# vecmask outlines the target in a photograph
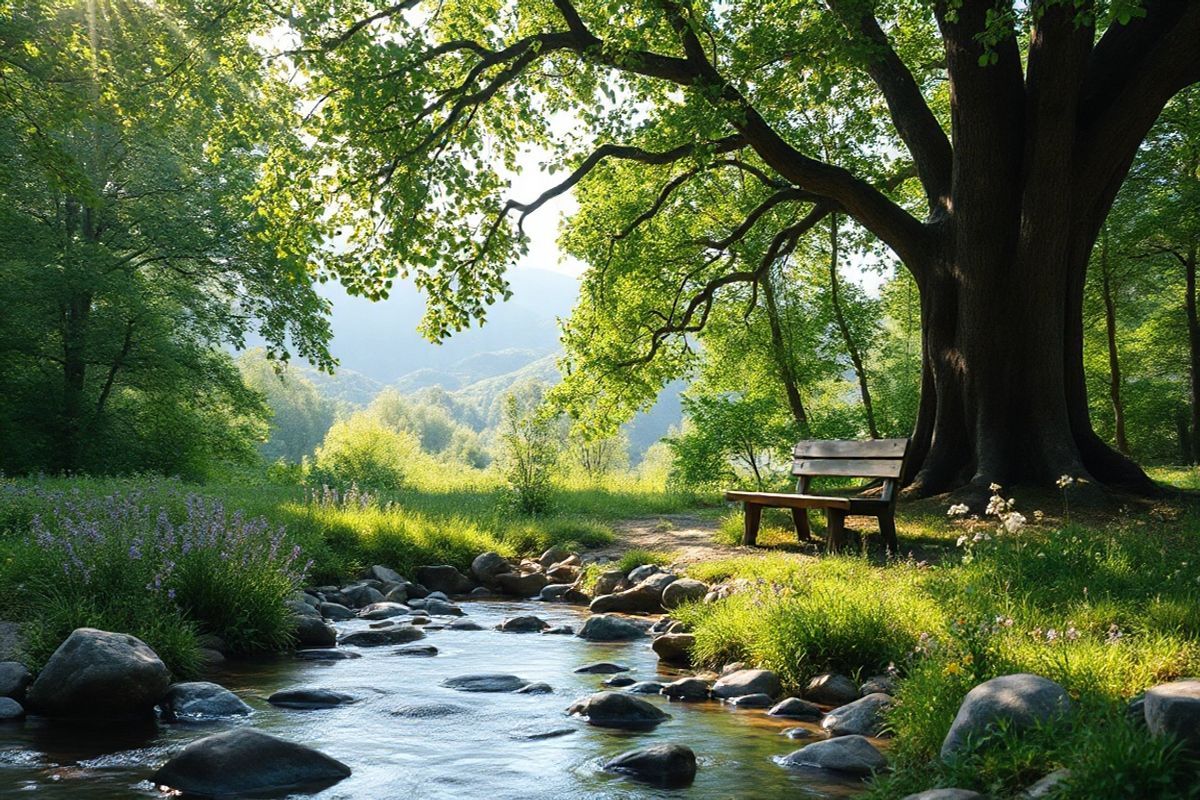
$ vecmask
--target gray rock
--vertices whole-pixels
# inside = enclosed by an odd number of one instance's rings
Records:
[[[534,682],[526,685],[516,691],[517,694],[537,694],[537,695],[553,693],[553,689],[549,684],[542,682]]]
[[[630,621],[615,616],[605,615],[593,615],[586,620],[583,627],[577,636],[592,641],[628,641],[642,638],[645,634],[641,627]]]
[[[526,686],[529,682],[514,675],[498,673],[480,673],[453,677],[442,682],[442,686],[465,692],[492,693],[514,692]]]
[[[448,703],[429,703],[400,706],[388,712],[391,716],[416,719],[435,719],[469,713],[473,710],[467,707]]]
[[[409,614],[411,610],[408,606],[400,603],[384,601],[385,602],[374,603],[363,608],[358,612],[357,616],[362,619],[369,620],[384,620]]]
[[[25,717],[25,711],[22,705],[15,700],[9,697],[0,697],[0,722],[19,721]]]
[[[25,665],[17,661],[5,661],[0,663],[0,697],[7,697],[20,702],[24,701],[27,689],[34,678]]]
[[[832,711],[821,720],[821,727],[832,736],[854,735],[877,736],[881,731],[884,720],[884,712],[894,704],[893,698],[883,693],[873,693]]]
[[[812,738],[814,735],[813,731],[802,727],[793,727],[781,731],[781,735],[794,740]]]
[[[320,618],[320,613],[317,608],[306,601],[293,598],[284,601],[284,605],[297,617],[303,617]]]
[[[551,584],[544,587],[538,595],[537,599],[546,602],[561,602],[580,605],[588,604],[592,598],[572,584]]]
[[[702,600],[709,590],[708,584],[689,578],[681,578],[671,582],[664,588],[662,596],[662,604],[664,608],[672,609],[686,602],[697,602]]]
[[[326,623],[318,616],[296,618],[295,636],[298,645],[303,648],[309,648],[332,647],[336,645],[337,639],[336,629]]]
[[[615,593],[627,587],[628,582],[624,573],[619,570],[609,570],[600,574],[595,583],[594,590],[595,595],[598,596]]]
[[[384,594],[384,601],[391,602],[406,604],[409,599],[409,594],[408,587],[410,584],[405,583],[391,588]]]
[[[248,728],[237,729],[203,738],[188,745],[153,774],[152,782],[184,793],[208,797],[224,797],[281,791],[287,789],[331,784],[350,776],[351,770],[346,765],[309,747],[297,744]]]
[[[425,598],[427,601],[438,600],[446,602],[450,602],[450,597],[444,592],[439,590],[435,590],[428,593]]]
[[[370,623],[368,627],[371,629],[380,629],[393,627],[397,625],[396,621],[388,619],[386,620]],[[411,624],[411,619],[409,621]]]
[[[1071,774],[1071,770],[1063,768],[1053,771],[1025,789],[1020,796],[1023,800],[1039,800],[1050,797],[1055,796],[1068,780]]]
[[[660,694],[664,687],[663,683],[655,681],[642,681],[630,685],[627,689],[628,693],[639,694]]]
[[[335,661],[356,659],[361,658],[361,654],[356,652],[337,649],[314,649],[300,650],[296,651],[295,656],[301,660],[314,661]]]
[[[170,683],[168,670],[152,649],[136,637],[81,627],[72,632],[53,654],[28,690],[27,697],[29,706],[40,713],[50,716],[73,716],[106,718],[148,715],[165,693]]]
[[[700,678],[694,677],[685,677],[662,686],[660,693],[674,700],[693,701],[708,700],[711,689],[708,682]]]
[[[420,646],[420,645],[397,648],[392,654],[397,656],[420,657],[432,657],[437,655],[439,651],[435,646],[429,645]]]
[[[1127,720],[1136,726],[1144,728],[1146,726],[1145,713],[1145,694],[1144,692],[1131,698],[1128,703],[1125,710],[1125,715]]]
[[[570,584],[578,579],[580,571],[578,567],[566,564],[557,564],[545,572],[546,577],[551,583],[558,584]]]
[[[349,608],[339,603],[329,602],[324,602],[318,605],[318,609],[324,618],[334,621],[346,621],[355,618],[355,613]]]
[[[766,709],[772,707],[774,701],[770,695],[761,694],[752,694],[736,697],[729,701],[729,704],[737,708],[750,709]]]
[[[575,702],[568,709],[568,713],[582,717],[590,724],[600,727],[634,730],[646,730],[654,727],[669,718],[667,714],[648,702],[621,692],[604,691]]]
[[[470,571],[475,580],[487,587],[495,588],[496,584],[495,580],[498,575],[512,572],[512,566],[505,558],[494,552],[489,551],[481,554],[472,561]]]
[[[548,628],[542,631],[542,635],[574,635],[575,632],[574,628],[568,625],[561,625]]]
[[[879,675],[868,678],[859,688],[861,697],[876,693],[881,693],[894,696],[896,691],[896,686],[895,682],[891,677],[884,675]]]
[[[530,598],[538,596],[543,589],[549,584],[548,578],[542,573],[509,573],[496,576],[496,583],[499,590],[507,595],[523,598]]]
[[[632,677],[625,675],[617,675],[602,681],[603,685],[613,688],[621,688],[634,685],[637,682]]]
[[[779,702],[768,711],[769,716],[812,721],[820,720],[824,715],[820,707],[813,703],[794,697],[789,697]]]
[[[973,739],[978,739],[993,725],[1003,720],[1014,730],[1048,720],[1067,711],[1072,704],[1063,686],[1040,676],[1022,673],[994,678],[973,688],[964,699],[941,747],[941,756],[944,760],[952,758],[965,750]]]
[[[306,710],[331,708],[356,702],[352,695],[321,688],[300,688],[275,692],[267,698],[267,702],[273,705],[284,708]]]
[[[464,612],[459,606],[443,600],[434,598],[425,600],[424,609],[428,614],[438,616],[454,616],[459,617],[464,616]]]
[[[548,623],[536,616],[530,615],[524,615],[505,619],[497,627],[498,631],[517,633],[538,633],[550,627]]]
[[[612,594],[596,596],[589,605],[589,610],[594,614],[600,614],[614,612],[628,613],[643,612],[655,612],[661,610],[661,592],[652,584],[638,584],[632,588]]]
[[[642,565],[630,570],[627,576],[629,581],[635,584],[639,583],[655,574],[663,571],[660,566],[652,564]]]
[[[467,577],[462,575],[456,568],[450,565],[437,565],[418,568],[416,572],[416,580],[431,592],[441,591],[448,596],[468,593],[473,588],[473,584]]]
[[[476,631],[483,630],[482,626],[472,620],[464,618],[460,618],[450,621],[446,626],[446,630],[465,631]]]
[[[674,743],[652,746],[624,752],[606,762],[602,768],[607,771],[625,774],[640,780],[667,787],[681,787],[689,785],[694,781],[697,767],[695,754],[690,748]]]
[[[430,594],[430,590],[421,584],[412,582],[405,582],[404,588],[408,598],[417,599],[422,599],[426,597]]]
[[[227,689],[215,683],[198,681],[172,684],[159,704],[165,718],[172,720],[201,720],[248,715],[252,713],[251,707]]]
[[[886,767],[886,758],[867,739],[861,736],[850,735],[832,739],[815,742],[782,758],[779,763],[788,767],[826,770],[865,777]]]
[[[364,583],[342,587],[341,593],[350,607],[360,608],[384,601],[384,596],[378,589]]]
[[[1192,679],[1161,684],[1151,688],[1145,693],[1144,714],[1147,728],[1153,736],[1173,735],[1183,741],[1186,748],[1193,752],[1200,752],[1200,680]]]
[[[728,663],[723,666],[720,672],[720,676],[724,676],[732,673],[750,668],[750,665],[745,662],[738,661]]]
[[[695,643],[694,635],[686,633],[671,633],[658,636],[653,640],[652,648],[660,660],[670,664],[686,666],[691,663],[691,650]]]
[[[388,567],[380,565],[375,565],[367,569],[363,577],[367,579],[376,580],[390,584],[401,584],[405,583],[405,579],[396,571]]]
[[[803,697],[812,702],[837,707],[852,702],[861,696],[858,687],[847,676],[831,673],[815,676],[808,684],[803,693]]]
[[[574,672],[580,674],[613,674],[630,671],[630,667],[609,662],[595,662],[576,668]]]
[[[572,555],[569,551],[562,547],[555,545],[544,551],[538,560],[543,569],[548,570],[554,565],[564,561]]]
[[[387,629],[358,631],[348,634],[341,639],[341,644],[349,646],[364,647],[384,646],[405,644],[422,639],[425,635],[421,629],[408,625],[398,625]]]
[[[723,676],[713,685],[712,694],[714,698],[727,699],[752,694],[765,694],[775,698],[781,691],[781,683],[775,673],[768,670],[754,669],[736,671]]]
[[[944,788],[940,789],[932,789],[906,796],[903,800],[985,800],[984,796],[974,791],[955,788]]]
[[[486,586],[477,586],[469,592],[467,596],[473,598],[484,598],[494,596],[494,591]]]

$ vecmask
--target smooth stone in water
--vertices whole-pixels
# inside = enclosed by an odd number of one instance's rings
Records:
[[[203,738],[188,745],[153,774],[152,782],[184,793],[208,797],[227,797],[336,783],[352,773],[348,766],[309,747],[291,742],[248,728],[237,729]]]
[[[318,616],[311,617],[297,617],[296,622],[295,633],[297,644],[303,648],[335,647],[337,640],[337,634],[335,629],[326,623]]]
[[[434,719],[468,713],[472,710],[466,707],[447,703],[430,703],[426,704],[408,705],[399,707],[389,712],[392,716],[419,719]]]
[[[712,688],[713,698],[726,699],[752,694],[765,694],[775,698],[781,691],[781,684],[776,674],[768,670],[752,669],[741,670],[722,676]]]
[[[789,697],[779,702],[768,711],[769,716],[812,721],[820,720],[824,715],[820,707],[813,703],[794,697]]]
[[[367,569],[363,577],[367,579],[377,580],[389,584],[401,584],[406,581],[399,573],[388,567],[381,565],[375,565]]]
[[[9,697],[19,702],[24,701],[27,689],[34,678],[25,665],[17,661],[5,661],[0,663],[0,697]]]
[[[446,630],[469,631],[478,631],[483,629],[481,625],[469,619],[457,619],[450,622],[445,626]]]
[[[500,591],[507,595],[522,598],[530,598],[538,596],[543,589],[549,584],[548,578],[543,573],[535,572],[533,573],[508,573],[497,576],[495,580]]]
[[[582,717],[590,724],[601,727],[631,730],[649,730],[669,718],[667,714],[644,700],[621,692],[604,691],[577,701],[568,708],[568,713]]]
[[[408,606],[400,603],[383,601],[385,602],[375,603],[365,607],[359,611],[357,616],[362,619],[369,620],[385,620],[404,615],[409,614],[411,610]]]
[[[526,685],[516,691],[517,694],[548,694],[553,693],[553,689],[549,684],[542,682],[534,682]]]
[[[694,677],[686,677],[667,684],[661,688],[661,693],[671,699],[689,701],[708,700],[710,693],[710,687],[707,681]]]
[[[642,628],[630,621],[615,616],[605,615],[593,615],[586,620],[583,627],[577,636],[592,641],[628,641],[642,638],[645,634]]]
[[[364,584],[358,584],[342,588],[341,593],[349,605],[358,608],[366,607],[372,604],[384,601],[384,596],[377,588]]]
[[[514,675],[495,673],[479,673],[459,676],[447,679],[441,683],[444,687],[466,692],[514,692],[528,685],[527,681]]]
[[[320,618],[320,612],[311,604],[305,600],[297,599],[289,599],[284,601],[284,605],[293,612],[296,617],[307,617]]]
[[[622,665],[609,662],[597,662],[579,667],[574,670],[575,673],[584,674],[613,674],[630,671],[629,667]]]
[[[975,687],[966,695],[941,747],[942,760],[951,759],[967,748],[972,740],[976,740],[995,724],[1003,720],[1013,729],[1020,729],[1048,720],[1069,710],[1071,702],[1064,688],[1051,680],[1035,675],[1023,673],[994,678]]]
[[[49,716],[73,716],[98,718],[148,716],[170,685],[169,672],[155,652],[142,641],[131,635],[81,628],[72,632],[49,659],[27,693],[28,704],[34,710]]]
[[[694,781],[697,767],[695,754],[690,748],[677,744],[665,744],[647,747],[622,753],[605,763],[603,768],[607,771],[625,774],[640,780],[668,787],[681,787],[689,785]]]
[[[886,766],[886,758],[865,737],[852,735],[815,742],[782,758],[780,762],[783,766],[797,768],[819,769],[866,777]]]
[[[681,665],[687,665],[691,663],[691,657],[690,652],[695,643],[695,637],[688,633],[668,633],[655,638],[652,643],[652,648],[660,660],[670,664]]]
[[[858,687],[846,676],[833,673],[826,673],[815,677],[809,682],[803,693],[804,698],[812,702],[837,707],[852,702],[861,696]]]
[[[764,709],[772,707],[774,701],[771,696],[764,694],[752,694],[736,697],[729,701],[729,704],[737,708],[752,709]]]
[[[25,711],[22,705],[15,700],[9,697],[0,697],[0,722],[19,721],[25,717]]]
[[[618,675],[603,681],[603,685],[615,688],[620,688],[633,685],[637,682],[633,678],[625,675]]]
[[[544,587],[537,596],[538,600],[546,602],[561,602],[584,605],[589,603],[591,599],[587,594],[577,588],[574,584],[566,583],[550,584]]]
[[[475,580],[487,587],[495,588],[496,584],[495,580],[500,574],[512,573],[512,566],[505,558],[494,552],[485,552],[476,557],[471,564],[470,573]]]
[[[355,702],[355,698],[347,694],[321,688],[299,688],[301,689],[284,690],[274,693],[267,698],[267,702],[278,707],[303,710],[331,708]]]
[[[336,649],[308,649],[295,651],[296,658],[309,661],[335,661],[356,659],[361,658],[361,654],[356,652]]]
[[[877,736],[880,732],[884,719],[884,712],[893,705],[893,698],[883,693],[874,693],[832,711],[821,720],[821,727],[832,736],[854,735]]]
[[[253,709],[236,695],[220,685],[210,682],[197,681],[172,684],[159,704],[165,718],[174,720],[207,719],[249,715]]]
[[[334,621],[347,621],[355,618],[355,613],[349,608],[339,603],[329,602],[324,602],[319,604],[318,609],[324,618]]]
[[[497,626],[497,630],[504,632],[521,633],[533,633],[540,632],[550,627],[548,623],[538,617],[530,615],[524,615],[505,619]]]
[[[660,694],[665,685],[663,683],[655,681],[643,681],[632,684],[628,687],[627,692],[635,694]]]
[[[453,616],[460,617],[465,615],[460,607],[456,605],[440,599],[427,599],[423,610],[429,614],[435,616]]]
[[[811,730],[801,727],[793,727],[781,731],[781,735],[785,736],[790,739],[804,739],[811,738],[815,735]]]
[[[575,632],[574,628],[568,625],[561,625],[548,628],[542,631],[542,635],[574,635]]]
[[[358,631],[351,633],[342,638],[341,644],[350,646],[369,647],[405,644],[424,638],[425,634],[421,629],[408,625],[398,625],[387,629]]]
[[[472,582],[451,565],[437,565],[418,568],[416,572],[416,581],[432,592],[442,591],[446,596],[464,594],[474,588]]]
[[[1181,680],[1155,686],[1145,692],[1144,713],[1147,728],[1153,736],[1173,735],[1182,740],[1187,748],[1194,752],[1200,752],[1200,680]]]
[[[428,644],[423,646],[412,646],[399,648],[393,652],[393,655],[401,656],[422,657],[430,657],[438,655],[438,649],[434,646]]]

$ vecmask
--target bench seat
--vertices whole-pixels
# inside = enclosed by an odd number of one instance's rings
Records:
[[[848,511],[852,508],[850,499],[841,497],[768,492],[726,491],[724,495],[726,500],[779,508],[838,508]]]

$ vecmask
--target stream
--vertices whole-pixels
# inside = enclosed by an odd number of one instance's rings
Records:
[[[352,767],[350,778],[312,796],[326,800],[405,798],[488,798],[494,800],[549,798],[840,798],[856,795],[862,785],[818,773],[789,771],[773,762],[810,740],[790,740],[781,731],[803,725],[822,737],[816,726],[768,717],[763,710],[735,710],[718,702],[679,703],[660,696],[640,696],[663,707],[672,717],[652,732],[623,732],[597,728],[564,713],[573,700],[603,689],[604,675],[574,673],[577,667],[600,660],[629,666],[635,680],[674,680],[674,673],[661,670],[647,639],[630,643],[594,644],[573,636],[505,633],[491,629],[506,617],[529,614],[579,629],[586,615],[580,609],[538,602],[464,602],[462,606],[483,631],[432,630],[418,645],[435,645],[439,652],[434,657],[394,656],[395,647],[363,648],[359,659],[312,663],[288,657],[268,661],[234,662],[207,678],[228,687],[255,708],[253,716],[235,721],[116,725],[30,719],[22,723],[0,725],[0,797],[103,800],[163,796],[145,779],[183,744],[237,725],[248,725],[317,748]],[[694,749],[699,767],[694,784],[685,789],[661,789],[602,771],[602,762],[627,749],[672,741]],[[555,692],[544,695],[464,693],[440,686],[447,677],[496,671],[550,684]],[[356,703],[327,710],[286,710],[267,705],[265,698],[279,689],[321,686],[354,695]],[[336,624],[341,633],[368,627],[358,620]]]

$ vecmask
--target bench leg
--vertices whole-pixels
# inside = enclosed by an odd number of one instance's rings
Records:
[[[792,515],[799,542],[808,542],[812,541],[807,509],[799,508],[792,508]]]
[[[762,506],[746,503],[744,509],[744,533],[742,541],[743,545],[750,546],[756,545],[761,520]]]
[[[829,550],[835,552],[841,550],[845,543],[845,524],[846,512],[838,509],[826,509],[827,531],[827,545]]]
[[[879,526],[882,538],[888,553],[894,556],[898,554],[898,544],[894,516],[892,513],[884,514],[879,517]]]

